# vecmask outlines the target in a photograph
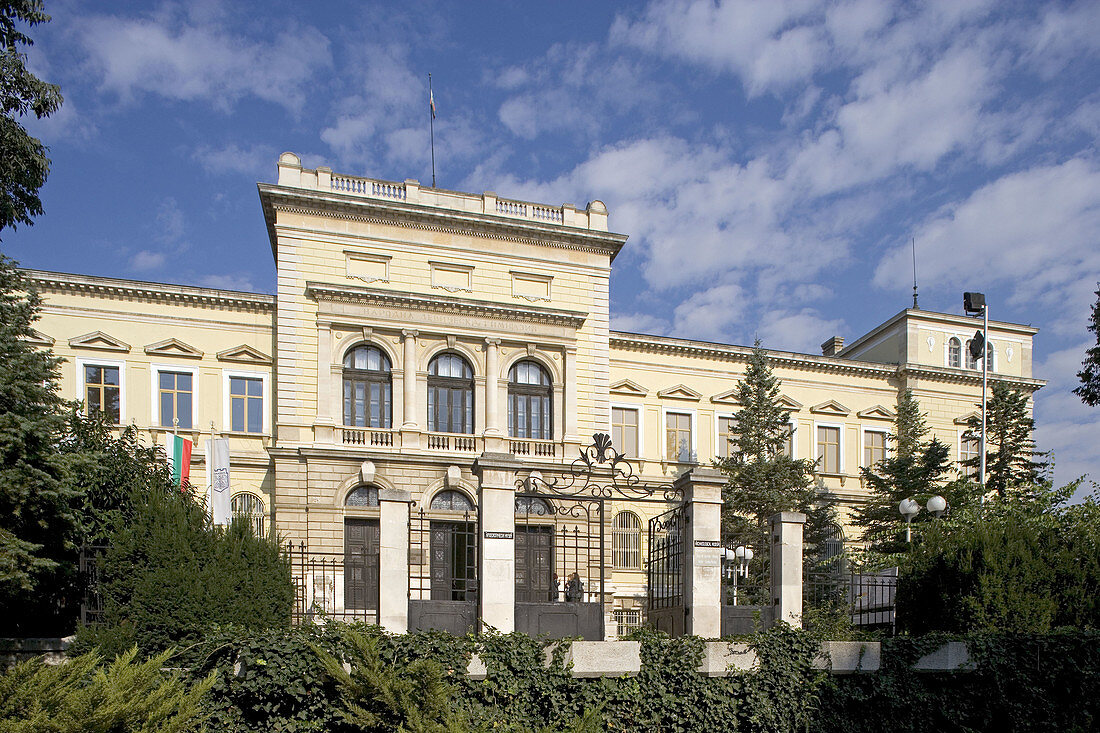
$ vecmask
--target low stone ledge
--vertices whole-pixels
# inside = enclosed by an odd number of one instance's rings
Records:
[[[964,642],[954,641],[945,644],[935,651],[920,658],[913,667],[914,670],[931,672],[938,671],[965,671],[973,668],[967,647]]]
[[[822,643],[821,653],[815,661],[815,668],[827,670],[834,674],[847,674],[859,672],[878,672],[881,666],[881,644],[877,642],[845,642],[827,641]]]
[[[572,677],[578,678],[626,676],[636,676],[641,669],[640,650],[641,643],[637,641],[573,641],[563,658],[567,668],[571,668]]]
[[[45,638],[39,637],[17,638],[0,638],[0,667],[10,665],[27,660],[42,657],[46,664],[60,664],[66,661],[66,653],[75,638],[74,636],[60,638]]]
[[[484,662],[477,653],[473,653],[467,668],[467,677],[474,680],[484,680],[487,676],[487,668]]]
[[[714,677],[724,677],[729,675],[731,670],[747,671],[755,669],[758,660],[755,652],[745,643],[713,642],[705,642],[703,659],[697,671],[701,674]]]

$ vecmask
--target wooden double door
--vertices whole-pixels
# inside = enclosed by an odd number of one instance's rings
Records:
[[[377,610],[379,597],[380,573],[380,536],[379,519],[345,519],[344,590],[345,608],[357,610]]]

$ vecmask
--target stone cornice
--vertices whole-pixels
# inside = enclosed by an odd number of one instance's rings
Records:
[[[888,332],[904,320],[909,319],[918,324],[934,325],[941,328],[949,327],[962,330],[978,329],[981,325],[981,318],[913,309],[905,309],[846,346],[839,353],[843,355],[852,352],[870,343],[879,336]],[[990,330],[1022,337],[1029,337],[1038,333],[1039,329],[1032,326],[991,320],[989,324]],[[995,338],[991,336],[990,340],[996,342]]]
[[[34,270],[27,269],[22,271],[40,292],[68,293],[88,296],[142,301],[267,313],[273,311],[275,299],[272,295],[178,285]]]
[[[486,317],[504,320],[514,320],[545,323],[580,329],[586,318],[586,313],[533,306],[517,306],[442,295],[424,295],[365,287],[308,282],[306,286],[306,295],[319,301],[354,303],[365,303],[409,310],[452,313],[457,315]]]
[[[330,192],[259,183],[258,187],[273,253],[276,249],[275,211],[334,217],[357,221],[388,224],[427,231],[461,234],[605,254],[613,260],[627,240],[627,235],[514,219],[475,212],[461,211],[399,201],[360,198]]]
[[[982,381],[981,372],[979,371],[914,364],[901,364],[896,367],[896,371],[899,376],[910,376],[922,379],[929,379],[946,383],[975,385],[980,387]],[[1030,392],[1034,392],[1046,385],[1047,381],[1035,378],[1020,377],[992,372],[989,376],[989,383],[1002,383],[1012,387]]]

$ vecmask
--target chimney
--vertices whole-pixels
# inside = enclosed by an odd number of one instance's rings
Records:
[[[836,356],[838,352],[842,350],[844,343],[844,339],[839,336],[834,336],[821,344],[822,354],[828,357]]]

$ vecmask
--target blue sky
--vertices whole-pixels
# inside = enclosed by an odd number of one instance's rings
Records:
[[[1070,392],[1090,335],[1085,329],[1100,269],[1100,3],[950,0],[916,3],[877,0],[722,2],[685,0],[644,4],[413,2],[54,2],[47,3],[54,22],[33,31],[32,67],[62,88],[66,106],[52,119],[27,125],[50,146],[54,169],[42,193],[46,212],[34,226],[4,233],[3,250],[29,267],[271,292],[275,276],[254,182],[274,180],[276,155],[291,149],[310,165],[386,179],[430,181],[426,75],[432,72],[437,105],[436,152],[439,187],[582,206],[595,197],[609,204],[612,229],[631,235],[612,278],[614,328],[741,343],[760,337],[768,347],[813,352],[834,333],[852,339],[911,303],[911,237],[917,244],[921,307],[958,313],[963,289],[985,291],[994,318],[1037,325],[1035,374],[1050,381],[1036,398],[1040,446],[1055,451],[1059,482],[1087,472],[1100,480],[1100,409],[1085,408]]]

